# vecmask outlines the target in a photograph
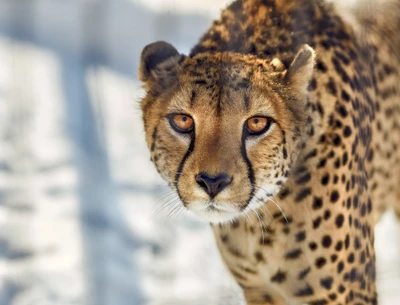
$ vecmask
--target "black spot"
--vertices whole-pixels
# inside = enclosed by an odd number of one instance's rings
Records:
[[[333,181],[334,184],[337,184],[339,179],[337,175],[335,175]]]
[[[336,85],[333,79],[334,78],[330,78],[328,83],[327,86],[328,91],[333,95],[336,95],[337,94],[337,90]]]
[[[345,244],[345,249],[348,249],[350,244],[350,241],[349,234],[347,234],[345,239],[344,246]]]
[[[343,82],[348,83],[350,82],[350,79],[347,73],[343,67],[341,65],[338,60],[334,57],[332,57],[332,60],[331,60],[336,70],[341,76]]]
[[[297,174],[301,174],[305,173],[308,169],[308,167],[306,166],[298,166],[298,167],[294,169],[294,172]]]
[[[320,283],[322,287],[328,290],[330,290],[332,287],[333,281],[333,277],[331,276],[324,278],[320,280]]]
[[[367,211],[367,207],[365,203],[364,203],[362,204],[361,205],[360,212],[360,216],[363,217],[365,216]]]
[[[341,228],[342,227],[344,222],[344,218],[343,214],[339,214],[336,218],[335,222],[337,227],[337,228]]]
[[[265,262],[265,260],[262,253],[261,252],[257,252],[255,253],[255,257],[257,261],[258,262]]]
[[[324,73],[327,71],[327,67],[326,66],[322,61],[318,60],[316,67],[318,70]]]
[[[316,267],[320,269],[321,268],[326,264],[326,259],[323,257],[319,257],[321,258],[318,258],[315,262]]]
[[[334,190],[335,191],[332,191],[331,195],[330,200],[332,203],[336,203],[337,202],[339,198],[339,194],[338,191]]]
[[[356,210],[358,208],[359,204],[358,197],[356,196],[354,196],[353,201],[353,206]],[[354,185],[356,180],[356,176],[352,176],[352,184]]]
[[[283,272],[279,270],[278,271],[275,275],[271,277],[271,282],[282,283],[286,280],[286,272]]]
[[[273,242],[273,240],[267,236],[264,237],[263,235],[260,239],[259,244],[263,246],[272,246]]]
[[[311,286],[307,285],[305,288],[298,290],[295,294],[295,296],[301,297],[313,295],[314,292]]]
[[[332,140],[334,145],[336,146],[340,146],[342,142],[340,136],[338,134],[334,134]]]
[[[308,87],[308,91],[314,91],[317,87],[317,83],[315,78],[313,78],[310,82]]]
[[[283,158],[286,159],[287,159],[287,151],[285,147],[283,147],[283,152],[282,150],[283,154]]]
[[[301,231],[300,233],[299,231],[296,235],[296,241],[299,242],[304,241],[306,238],[306,233],[305,231]]]
[[[297,201],[295,202],[300,202],[305,199],[305,198],[311,194],[311,188],[306,188],[302,189],[297,195],[295,199]]]
[[[316,243],[314,242],[310,242],[309,244],[309,248],[313,251],[315,251],[317,248],[318,247]]]
[[[327,160],[325,159],[321,159],[318,164],[317,167],[320,168],[324,167],[326,164]]]
[[[300,249],[295,249],[286,253],[285,258],[289,260],[291,259],[295,259],[299,257],[302,253],[302,250]]]
[[[337,267],[337,273],[340,274],[344,269],[344,263],[343,262],[339,262],[338,266]]]
[[[307,154],[304,158],[306,160],[307,160],[316,156],[317,156],[317,149],[313,149],[312,151]]]
[[[346,118],[348,114],[348,113],[346,109],[343,105],[339,105],[336,110],[341,116],[342,118]]]
[[[193,81],[194,84],[201,85],[205,85],[208,83],[204,80],[200,79]]]
[[[329,235],[325,235],[322,240],[322,246],[325,248],[329,248],[331,246],[332,242],[332,240],[330,236]]]
[[[346,152],[345,151],[342,157],[342,162],[343,166],[347,164],[348,160],[348,153]]]
[[[316,229],[319,227],[322,221],[322,219],[323,218],[320,217],[316,218],[313,222],[313,228]]]
[[[359,238],[357,237],[355,237],[354,240],[354,246],[356,250],[359,250],[362,246]]]
[[[348,91],[342,90],[341,96],[343,100],[348,101],[346,102],[350,101],[350,97],[348,93],[346,92]]]
[[[304,184],[310,181],[311,179],[311,174],[309,173],[304,174],[306,175],[300,176],[300,177],[296,179],[296,183],[299,184]]]
[[[364,265],[363,264],[365,263],[366,259],[366,255],[365,251],[362,251],[360,255],[360,264]]]
[[[357,272],[356,268],[352,268],[350,272],[349,277],[350,282],[355,282],[358,278],[359,276]]]
[[[316,197],[314,197],[313,206],[311,207],[315,210],[321,209],[323,205],[323,201],[322,198]]]
[[[334,163],[334,167],[337,169],[340,168],[341,162],[340,158],[337,158]]]
[[[299,273],[298,278],[300,280],[304,279],[311,270],[311,267],[309,267],[304,269]]]
[[[321,104],[322,103],[317,102],[316,106],[318,111],[321,116],[325,115],[324,114],[324,110]]]
[[[289,194],[290,196],[291,190],[287,188],[283,188],[279,194],[279,198],[282,199],[286,198]]]
[[[341,121],[340,120],[336,120],[335,123],[335,128],[339,128],[338,129],[342,128],[343,125]]]
[[[335,247],[336,252],[337,251],[341,251],[343,246],[343,242],[342,241],[338,241]]]
[[[343,135],[346,137],[350,137],[352,133],[352,131],[350,127],[349,126],[345,126],[343,130]]]
[[[353,253],[350,253],[348,257],[348,263],[353,263],[355,259],[355,258]]]
[[[322,178],[321,180],[321,184],[323,185],[327,185],[329,182],[329,174],[325,174]]]
[[[342,53],[338,51],[336,51],[334,52],[335,56],[336,56],[346,65],[348,65],[350,62],[349,58],[345,55]]]

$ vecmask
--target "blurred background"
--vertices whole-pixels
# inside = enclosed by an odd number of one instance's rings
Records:
[[[221,262],[210,228],[186,214],[172,215],[162,206],[168,199],[168,189],[153,168],[145,145],[139,103],[144,93],[136,76],[140,52],[145,45],[156,40],[167,40],[186,54],[229,1],[221,0],[0,0],[0,305],[205,305],[243,305],[243,297]],[[400,228],[389,211],[377,227],[378,276],[382,305],[400,305]]]

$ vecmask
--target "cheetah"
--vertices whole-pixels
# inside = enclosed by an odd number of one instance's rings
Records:
[[[141,55],[139,73],[146,95],[141,102],[146,139],[153,163],[160,174],[178,194],[182,205],[200,218],[210,223],[224,262],[242,289],[248,305],[284,304],[297,305],[357,305],[378,303],[375,280],[374,227],[383,212],[390,207],[400,215],[400,190],[396,188],[400,180],[400,98],[400,0],[362,3],[355,9],[345,14],[334,2],[318,0],[236,0],[227,7],[188,55],[181,54],[167,42],[155,42],[145,47]]]

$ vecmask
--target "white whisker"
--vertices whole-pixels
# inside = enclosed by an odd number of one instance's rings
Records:
[[[264,234],[263,225],[261,217],[257,211],[255,210],[250,210],[254,212],[259,222],[260,226],[260,228],[262,236],[262,245],[264,245],[264,239],[265,241]]]
[[[278,200],[277,199],[274,195],[271,199],[270,197],[270,201],[272,201],[280,211],[283,216],[288,224],[288,220],[287,217],[285,213],[278,203],[274,201],[274,199]]]

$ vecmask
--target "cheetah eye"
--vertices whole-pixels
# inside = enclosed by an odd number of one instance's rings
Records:
[[[248,119],[245,124],[245,129],[249,135],[253,136],[260,135],[266,132],[269,128],[271,124],[272,120],[268,118],[264,117],[253,117],[249,119]]]
[[[193,118],[188,115],[182,114],[173,114],[169,116],[169,120],[170,124],[174,130],[180,133],[190,133],[194,128],[194,122]]]

